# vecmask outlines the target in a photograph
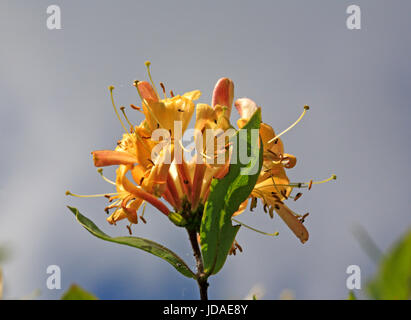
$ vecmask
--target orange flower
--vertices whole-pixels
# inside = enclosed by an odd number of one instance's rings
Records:
[[[125,112],[125,107],[120,108],[127,125],[123,121],[114,102],[113,93],[114,87],[109,87],[112,104],[116,115],[125,131],[114,150],[98,150],[92,152],[95,167],[117,166],[115,181],[111,181],[103,175],[101,167],[99,172],[105,180],[115,186],[116,192],[97,196],[106,196],[110,202],[105,211],[114,210],[107,220],[112,224],[127,218],[131,225],[138,223],[138,211],[143,207],[140,219],[145,222],[143,215],[146,201],[175,222],[198,215],[201,219],[203,206],[207,200],[212,179],[220,179],[228,173],[230,166],[230,134],[234,131],[230,119],[234,96],[234,85],[231,79],[222,78],[217,81],[213,93],[211,105],[200,103],[195,106],[194,101],[200,98],[201,92],[196,90],[177,96],[171,90],[168,98],[164,86],[161,82],[164,97],[160,97],[153,83],[150,71],[150,62],[146,64],[150,82],[138,81],[133,82],[141,99],[141,108],[131,104],[132,109],[140,111],[144,117],[138,126],[132,124]],[[287,200],[300,198],[301,192],[292,197],[293,188],[311,188],[311,184],[322,183],[330,180],[306,183],[290,183],[285,170],[296,166],[296,157],[290,154],[284,153],[284,146],[280,136],[297,124],[308,110],[306,106],[302,115],[294,124],[277,136],[272,127],[262,122],[259,130],[263,149],[263,166],[255,186],[250,195],[252,210],[256,205],[256,198],[261,199],[265,210],[272,218],[275,211],[293,232],[303,243],[308,240],[308,233],[302,222],[307,215],[300,216],[292,211],[283,203]],[[187,129],[195,110],[196,114],[194,127],[196,131],[194,138],[197,149],[196,155],[188,162],[181,151],[186,150],[182,143],[182,136]],[[247,98],[237,99],[234,104],[240,115],[237,125],[241,129],[259,108],[255,102]],[[247,199],[233,216],[243,213],[247,206]],[[232,251],[241,247],[236,243]],[[213,135],[206,135],[212,129]],[[177,219],[176,212],[182,215]],[[169,209],[166,203],[174,209]],[[176,213],[170,214],[172,210]]]

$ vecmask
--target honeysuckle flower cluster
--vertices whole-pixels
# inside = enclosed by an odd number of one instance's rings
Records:
[[[198,89],[181,95],[175,94],[171,91],[167,94],[164,84],[160,83],[162,95],[157,90],[150,73],[150,62],[146,63],[150,81],[135,81],[134,85],[141,100],[139,107],[131,103],[130,107],[134,113],[132,117],[127,116],[124,107],[116,108],[113,95],[114,86],[109,87],[113,108],[125,132],[112,150],[97,150],[92,152],[94,163],[103,179],[114,186],[115,192],[95,196],[105,196],[109,203],[105,210],[110,214],[107,220],[110,224],[115,224],[121,220],[128,220],[128,228],[131,234],[131,226],[140,220],[145,223],[144,210],[147,203],[155,207],[177,225],[182,225],[190,219],[201,219],[202,211],[209,194],[212,180],[222,178],[228,173],[230,166],[230,144],[226,143],[220,148],[204,136],[196,136],[196,146],[200,144],[200,150],[190,159],[186,159],[182,150],[187,151],[182,142],[182,135],[186,131],[195,111],[195,122],[194,129],[202,134],[207,130],[218,130],[223,133],[233,129],[230,119],[233,103],[241,118],[237,122],[238,128],[242,128],[260,107],[251,99],[241,98],[234,101],[234,85],[232,80],[225,78],[218,79],[214,89],[211,104],[196,103],[202,94]],[[263,166],[255,186],[247,200],[242,203],[233,217],[242,213],[249,205],[252,211],[257,205],[257,200],[261,201],[265,212],[272,218],[275,211],[303,244],[308,240],[309,234],[303,223],[308,214],[300,215],[292,211],[284,202],[290,199],[297,200],[303,193],[292,194],[294,189],[311,189],[312,185],[336,179],[335,175],[325,181],[301,183],[290,183],[286,171],[294,167],[297,161],[296,157],[285,152],[281,136],[299,122],[310,107],[305,106],[302,115],[292,126],[277,135],[271,126],[262,122],[259,130],[263,151]],[[102,167],[117,166],[114,182],[103,175]],[[230,254],[241,248],[235,240]],[[133,123],[142,115],[142,120],[137,126]],[[163,139],[159,139],[158,131],[163,132]],[[224,161],[209,161],[218,158]],[[80,196],[68,191],[69,195]]]

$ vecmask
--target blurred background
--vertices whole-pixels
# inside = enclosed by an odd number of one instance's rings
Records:
[[[144,252],[100,240],[92,236],[78,224],[65,205],[76,206],[109,235],[127,235],[126,222],[111,227],[105,220],[106,199],[78,199],[65,196],[65,190],[85,194],[112,192],[112,186],[104,182],[94,168],[90,154],[92,150],[113,148],[122,131],[111,106],[107,85],[114,85],[117,105],[140,104],[132,80],[147,78],[144,63],[149,58],[155,83],[162,81],[177,94],[199,88],[203,93],[200,102],[209,103],[216,79],[226,75],[235,81],[235,98],[249,97],[262,106],[263,120],[280,132],[297,119],[306,103],[311,110],[299,125],[283,137],[286,152],[297,156],[298,165],[287,173],[291,181],[322,180],[335,173],[339,180],[315,187],[289,206],[299,213],[311,212],[305,223],[310,233],[310,240],[303,246],[278,217],[271,220],[260,207],[239,217],[244,222],[268,232],[280,231],[278,238],[267,237],[242,228],[236,238],[245,252],[230,257],[222,271],[210,279],[209,297],[215,299],[242,299],[256,286],[265,292],[264,299],[277,299],[285,295],[303,299],[343,299],[347,297],[346,270],[349,265],[360,265],[363,283],[376,272],[376,265],[367,255],[353,232],[359,226],[365,229],[381,250],[386,250],[411,224],[409,188],[411,155],[409,148],[411,107],[411,44],[409,40],[411,3],[406,1],[301,1],[127,1],[40,1],[4,0],[0,2],[0,94],[1,98],[0,243],[10,249],[9,259],[3,264],[4,298],[22,298],[38,290],[40,299],[58,299],[73,281],[103,299],[198,299],[196,282],[183,277],[165,262]],[[193,260],[186,233],[175,227],[157,211],[148,206],[145,216],[149,223],[134,226],[134,235],[148,238],[170,247],[193,266]],[[46,286],[48,265],[61,266],[62,290],[49,290]],[[346,8],[351,4],[360,5],[362,30],[348,30]],[[53,4],[60,5],[62,30],[48,30],[46,8]],[[136,123],[140,122],[141,114],[129,111],[128,115]],[[106,175],[113,178],[113,171],[105,170]]]

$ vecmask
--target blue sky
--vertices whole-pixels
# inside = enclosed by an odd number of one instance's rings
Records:
[[[375,265],[366,255],[353,235],[352,228],[357,225],[364,227],[382,250],[386,250],[411,224],[408,184],[411,179],[409,167],[410,106],[411,46],[409,39],[411,3],[403,1],[354,1],[362,10],[362,30],[349,31],[346,27],[346,8],[353,1],[209,1],[205,2],[183,1],[17,1],[0,2],[0,39],[1,147],[2,151],[0,193],[1,203],[0,242],[8,244],[14,253],[4,269],[7,288],[6,297],[22,297],[36,289],[41,290],[41,299],[57,299],[63,290],[48,290],[45,285],[47,265],[56,264],[61,267],[63,289],[76,282],[105,299],[179,299],[198,298],[196,284],[180,275],[166,263],[146,253],[97,240],[80,227],[65,206],[76,206],[110,235],[126,235],[127,231],[123,223],[114,228],[105,222],[105,201],[67,198],[64,193],[67,189],[79,193],[110,192],[110,186],[102,181],[92,164],[90,151],[112,147],[123,132],[111,108],[107,86],[114,85],[118,105],[139,104],[132,80],[146,78],[144,62],[151,59],[153,77],[178,93],[198,89],[203,92],[200,102],[209,103],[213,86],[218,78],[226,75],[235,81],[235,98],[249,97],[262,107],[263,120],[280,132],[297,118],[306,103],[312,108],[299,125],[283,137],[286,151],[297,156],[297,166],[287,173],[292,181],[306,181],[325,178],[335,173],[339,179],[329,184],[317,186],[290,206],[298,212],[310,212],[306,225],[310,233],[310,240],[302,246],[278,218],[270,220],[261,207],[240,217],[247,223],[270,232],[279,231],[280,237],[270,238],[242,229],[237,239],[245,253],[230,258],[222,271],[210,280],[210,298],[243,298],[255,284],[262,283],[268,299],[278,299],[283,289],[291,289],[299,299],[346,298],[345,271],[348,265],[355,264],[361,267],[364,282],[375,272]],[[173,249],[193,265],[186,234],[150,207],[146,213],[149,224],[136,226],[134,234],[155,240]],[[62,30],[48,30],[46,26],[46,7],[51,4],[59,5],[62,12]],[[136,113],[135,123],[142,119]]]

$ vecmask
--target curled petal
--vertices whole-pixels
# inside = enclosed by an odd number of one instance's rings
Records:
[[[290,154],[284,154],[283,157],[282,162],[284,163],[284,167],[288,169],[293,168],[296,164],[297,160],[295,156]]]
[[[214,126],[217,121],[217,117],[214,109],[210,106],[206,104],[200,103],[196,105],[196,118],[195,129],[201,131],[205,128],[206,129],[214,127]]]
[[[115,225],[117,221],[123,220],[123,219],[127,218],[127,215],[125,211],[121,208],[115,211],[107,218],[107,222],[108,222]]]
[[[94,164],[97,167],[101,167],[113,165],[124,165],[133,164],[137,162],[135,157],[126,152],[117,151],[109,150],[98,150],[92,152]]]
[[[258,107],[255,102],[250,99],[246,98],[240,98],[242,99],[237,99],[235,102],[235,106],[240,115],[241,119],[239,119],[244,121],[244,120],[248,121],[253,115],[258,108]]]
[[[193,101],[199,99],[201,95],[201,91],[197,90],[193,90],[195,91],[191,91],[183,94],[183,97]]]

